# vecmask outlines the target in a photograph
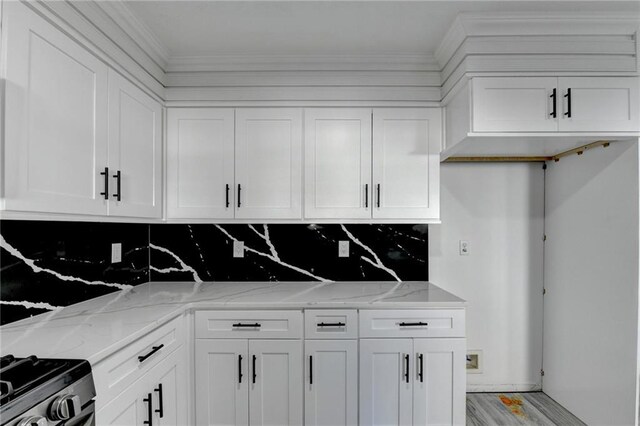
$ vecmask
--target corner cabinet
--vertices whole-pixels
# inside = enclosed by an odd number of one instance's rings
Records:
[[[154,218],[161,218],[162,108],[160,104],[123,78],[71,38],[19,1],[4,4],[2,23],[5,34],[2,48],[6,53],[4,139],[4,209],[12,211]]]

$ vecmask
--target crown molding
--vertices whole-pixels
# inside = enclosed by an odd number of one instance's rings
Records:
[[[502,13],[462,13],[458,15],[436,50],[434,56],[441,69],[445,68],[461,46],[469,39],[475,37],[518,37],[563,36],[628,36],[633,38],[636,43],[636,35],[640,29],[638,17],[631,17],[627,14],[613,13],[517,13],[506,12]]]
[[[167,73],[178,72],[204,72],[227,71],[439,71],[439,66],[432,55],[388,54],[386,55],[233,55],[174,57],[170,58],[166,69]]]
[[[111,0],[109,1],[94,1],[95,4],[123,31],[165,72],[170,58],[170,52],[147,26],[146,24],[136,17],[124,0]]]

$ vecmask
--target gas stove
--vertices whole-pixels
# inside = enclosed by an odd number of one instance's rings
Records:
[[[95,425],[94,405],[95,389],[90,364],[84,360],[54,359],[40,359],[35,356],[24,358],[17,358],[11,355],[0,358],[0,426],[42,426],[65,425],[74,426]]]

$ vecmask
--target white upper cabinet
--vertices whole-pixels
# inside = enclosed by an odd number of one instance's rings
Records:
[[[162,108],[160,104],[114,71],[109,69],[109,166],[110,192],[109,215],[137,217],[162,218]]]
[[[640,131],[640,90],[638,78],[630,77],[559,77],[558,82],[558,94],[562,96],[561,118],[559,122],[559,131],[591,132],[608,131]]]
[[[235,217],[246,219],[302,219],[302,111],[298,109],[237,109],[236,113],[235,172]]]
[[[395,218],[422,219],[428,218],[439,219],[439,174],[442,118],[440,109],[374,109],[373,116],[373,179],[374,199],[373,217],[391,219]]]
[[[234,109],[188,108],[172,108],[167,110],[167,218],[201,218],[228,219],[234,217],[235,194],[234,187]]]
[[[354,219],[371,218],[372,193],[371,182],[371,109],[348,109],[326,108],[326,109],[305,109],[305,217],[309,219],[335,218]]]
[[[550,132],[558,130],[558,122],[559,110],[554,115],[553,96],[559,99],[560,96],[556,88],[558,78],[552,77],[502,77],[498,78],[478,78],[473,80],[473,132]]]
[[[6,53],[4,174],[5,182],[4,194],[5,208],[10,210],[97,215],[106,215],[107,203],[102,195],[104,179],[100,174],[107,165],[107,66],[20,2],[4,2],[3,21],[3,49]]]

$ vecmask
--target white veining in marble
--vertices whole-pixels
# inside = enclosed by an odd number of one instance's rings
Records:
[[[374,266],[385,271],[391,275],[395,279],[399,282],[402,281],[396,272],[384,265],[380,259],[372,249],[364,244],[358,239],[349,231],[347,229],[344,225],[340,225],[349,238],[355,243],[373,256],[373,260],[362,255],[361,258],[369,263]]]
[[[43,272],[54,276],[63,281],[71,281],[78,282],[89,285],[100,285],[118,288],[121,289],[128,289],[133,286],[129,285],[115,283],[110,283],[102,281],[93,281],[87,280],[77,277],[65,275],[47,268],[43,268],[37,265],[35,260],[25,257],[21,252],[6,241],[2,235],[0,235],[0,246],[15,257],[21,260],[36,273]]]
[[[263,238],[267,243],[270,248],[270,254],[259,251],[245,244],[244,246],[245,250],[270,259],[274,262],[308,276],[319,281],[326,282],[331,282],[331,280],[318,276],[308,271],[281,260],[276,251],[268,236],[268,232],[267,225],[265,225],[265,234],[260,233],[251,225],[249,225],[251,229]],[[238,241],[238,239],[234,237],[226,230],[219,225],[214,225],[224,234],[233,241]]]
[[[194,279],[195,283],[203,282],[194,268],[186,264],[181,258],[171,251],[163,247],[158,246],[154,244],[150,243],[149,245],[150,249],[154,249],[162,252],[168,254],[176,260],[180,266],[180,268],[171,267],[167,268],[157,268],[151,265],[150,264],[150,269],[156,272],[162,273],[175,272],[188,272],[192,274]]]
[[[21,356],[35,354],[40,357],[81,358],[95,363],[142,336],[160,325],[190,309],[247,309],[263,308],[267,309],[342,308],[459,308],[465,305],[464,301],[432,284],[425,282],[341,282],[337,283],[299,282],[152,282],[113,293],[0,327],[0,353]]]

